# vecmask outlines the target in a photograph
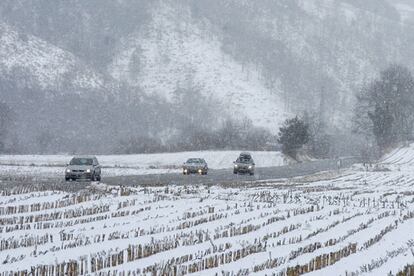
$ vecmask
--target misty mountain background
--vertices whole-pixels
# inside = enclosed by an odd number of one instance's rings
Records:
[[[231,146],[234,139],[229,130],[237,127],[249,140],[256,139],[255,147],[260,147],[261,142],[276,134],[283,121],[298,114],[316,114],[330,132],[343,136],[351,133],[351,120],[357,94],[363,85],[377,76],[378,72],[390,64],[397,63],[414,69],[414,2],[407,0],[260,0],[256,1],[222,0],[199,1],[195,0],[68,0],[2,0],[0,6],[0,100],[13,111],[8,133],[7,150],[18,153],[56,153],[60,152],[123,153],[168,150],[203,149],[203,144],[217,148]],[[238,143],[234,147],[253,147],[247,143]],[[212,132],[215,136],[206,140]]]

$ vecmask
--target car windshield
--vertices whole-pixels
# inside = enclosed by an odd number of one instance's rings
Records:
[[[93,163],[93,159],[89,158],[74,158],[70,161],[70,165],[92,165]]]
[[[197,164],[202,163],[200,159],[199,159],[191,158],[193,159],[188,159],[186,163],[191,164],[195,164],[193,163]]]
[[[253,161],[251,157],[252,156],[240,156],[237,160],[237,162],[242,163],[253,163]]]

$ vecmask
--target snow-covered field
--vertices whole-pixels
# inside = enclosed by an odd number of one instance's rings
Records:
[[[405,147],[401,147],[391,152],[383,157],[381,161],[382,164],[393,166],[397,166],[400,168],[405,168],[409,169],[413,167],[414,165],[414,144],[409,145],[411,146]]]
[[[207,275],[298,275],[308,272],[312,275],[379,275],[396,274],[414,262],[414,170],[394,170],[379,172],[373,172],[351,169],[343,172],[320,174],[318,178],[299,178],[276,182],[265,185],[234,188],[197,186],[178,186],[122,188],[96,184],[80,194],[71,194],[59,191],[39,191],[16,189],[3,193],[0,198],[0,273],[23,271],[48,271],[51,275],[58,270],[69,275],[100,273],[104,275],[128,275],[122,272],[152,275],[182,275],[188,273]],[[402,155],[414,155],[414,147]]]
[[[156,174],[174,172],[179,172],[182,164],[189,158],[195,157],[204,158],[207,162],[210,169],[218,169],[231,168],[240,151],[206,151],[202,152],[190,152],[151,154],[121,155],[108,155],[96,156],[103,167],[103,176],[135,175],[148,174]],[[55,177],[62,174],[65,166],[73,156],[65,155],[0,155],[0,174],[9,175],[26,175],[40,177]],[[283,155],[279,152],[251,152],[257,167],[271,167],[284,165],[286,162]]]

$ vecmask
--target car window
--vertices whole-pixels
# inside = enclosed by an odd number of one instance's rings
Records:
[[[253,159],[251,157],[249,158],[239,157],[236,161],[236,162],[241,163],[243,163],[248,164],[253,163]]]
[[[70,161],[70,165],[89,165],[89,166],[93,164],[93,159],[89,158],[74,158]]]
[[[186,163],[200,163],[200,160],[199,159],[191,158],[193,159],[188,159]]]
[[[240,163],[247,163],[245,164],[251,163],[251,160],[249,159],[240,159]]]

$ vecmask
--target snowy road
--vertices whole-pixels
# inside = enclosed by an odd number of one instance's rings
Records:
[[[222,185],[235,187],[258,182],[265,182],[314,174],[319,172],[336,170],[338,169],[337,160],[320,160],[318,161],[308,162],[285,166],[261,168],[256,168],[256,173],[254,176],[244,175],[234,175],[231,169],[210,170],[208,175],[204,176],[196,175],[185,176],[180,173],[163,173],[157,174],[135,175],[104,176],[101,182],[110,185],[137,186],[153,186],[176,185]],[[75,192],[81,190],[90,183],[86,181],[76,182],[67,182],[63,180],[63,174],[48,174],[44,177],[38,175],[35,177],[24,175],[8,175],[0,176],[0,190],[8,190],[16,187],[35,186],[39,187],[43,190],[53,189],[54,190],[60,190],[68,192]],[[341,169],[348,168],[357,161],[355,158],[342,159]]]
[[[302,176],[316,173],[324,171],[334,170],[338,169],[337,160],[321,160],[311,162],[301,163],[285,166],[261,168],[256,168],[255,176],[243,175],[234,175],[232,169],[210,170],[209,174],[205,176],[195,175],[183,175],[180,173],[175,173],[151,175],[131,175],[125,176],[107,177],[103,179],[104,183],[112,185],[124,185],[128,182],[128,185],[167,185],[171,184],[180,185],[205,184],[228,184],[237,185],[244,182],[259,181],[264,181],[287,178]],[[341,160],[341,169],[346,168],[357,162],[357,159],[353,158],[347,158]]]
[[[234,159],[235,161],[241,151],[196,151],[194,152],[187,152],[148,154],[116,155],[98,155],[97,157],[103,168],[102,173],[103,178],[116,176],[156,174],[180,173],[182,164],[189,158],[203,158],[207,161],[209,168],[214,170],[227,169],[231,169]],[[71,160],[72,155],[0,155],[0,179],[15,178],[31,179],[35,181],[53,179],[62,179],[66,164]],[[285,165],[287,161],[281,152],[261,151],[258,152],[251,152],[258,167],[275,167]]]

